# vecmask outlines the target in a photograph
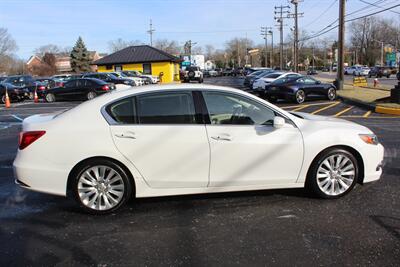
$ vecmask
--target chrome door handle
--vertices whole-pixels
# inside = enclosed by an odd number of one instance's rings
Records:
[[[116,137],[121,138],[136,139],[135,134],[133,133],[127,132],[129,133],[123,132],[125,133],[118,133],[114,134]]]
[[[211,136],[212,139],[219,141],[230,141],[233,139],[228,135],[219,135],[217,136]]]

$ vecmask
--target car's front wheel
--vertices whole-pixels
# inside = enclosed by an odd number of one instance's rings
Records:
[[[313,163],[308,173],[306,185],[313,193],[322,198],[338,198],[348,193],[356,184],[358,176],[358,164],[356,159],[353,154],[346,150],[337,148],[332,148],[321,153]]]
[[[336,99],[336,89],[334,88],[329,88],[328,91],[327,96],[330,101],[332,101]]]
[[[126,172],[117,164],[108,160],[94,160],[82,165],[75,173],[72,178],[73,179],[72,189],[74,198],[85,211],[95,214],[101,214],[113,212],[118,209],[130,199],[132,192],[132,187],[130,179]]]

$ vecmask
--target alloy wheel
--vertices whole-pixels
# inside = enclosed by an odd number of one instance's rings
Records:
[[[331,196],[336,196],[342,194],[351,188],[355,178],[356,173],[356,169],[355,165],[351,159],[346,155],[337,153],[329,156],[322,161],[318,167],[316,176],[318,188],[325,194]]]
[[[332,101],[335,100],[336,96],[336,90],[334,88],[330,88],[328,91],[328,99]]]
[[[302,90],[298,90],[296,93],[296,102],[299,103],[299,104],[304,102],[305,100],[305,92]]]
[[[90,100],[95,98],[96,97],[96,93],[92,92],[89,92],[87,95],[87,99]]]
[[[50,103],[55,101],[55,97],[54,94],[48,93],[50,94],[47,94],[45,98],[46,98],[46,101]]]
[[[78,195],[82,204],[88,208],[99,211],[103,211],[111,209],[117,206],[123,199],[125,191],[125,184],[123,179],[119,173],[111,167],[102,165],[97,165],[89,168],[83,172],[79,178],[77,186],[78,186]]]

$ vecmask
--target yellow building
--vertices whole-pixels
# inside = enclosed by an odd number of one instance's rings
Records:
[[[126,71],[131,70],[141,71],[144,74],[149,74],[155,76],[162,77],[162,83],[167,83],[175,81],[179,81],[180,59],[163,51],[148,45],[142,45],[138,46],[132,46],[128,47],[104,57],[92,63],[98,67],[98,72]]]

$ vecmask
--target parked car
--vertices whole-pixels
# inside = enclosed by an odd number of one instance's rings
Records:
[[[224,87],[185,84],[148,87],[140,87],[136,90],[122,90],[96,98],[60,114],[34,115],[23,120],[18,152],[13,164],[17,184],[24,188],[45,193],[71,197],[87,212],[98,214],[114,212],[128,202],[131,197],[138,198],[173,195],[284,188],[306,188],[316,196],[327,199],[335,199],[348,194],[357,183],[364,184],[381,179],[384,149],[373,132],[364,126],[348,121],[303,113],[288,112],[257,97],[240,90]]]
[[[128,76],[121,72],[108,72],[111,74],[119,78],[124,79],[130,79],[134,81],[135,86],[140,86],[144,85],[144,79],[143,79],[139,77],[132,77]]]
[[[375,66],[376,67],[372,67],[369,72],[368,75],[369,78],[373,77],[380,78],[384,77],[389,78],[390,78],[391,74],[392,74],[392,70],[391,69],[387,67]]]
[[[157,76],[157,78],[153,78],[153,76],[149,75],[142,75],[140,72],[136,71],[121,71],[121,74],[127,77],[137,78],[141,78],[143,81],[145,85],[150,84],[154,84],[158,83],[159,80]]]
[[[300,77],[301,75],[297,73],[293,72],[284,72],[278,71],[280,72],[272,72],[259,78],[254,81],[252,89],[255,90],[261,89],[265,89],[268,84],[278,79],[286,77],[290,78],[295,77]]]
[[[352,66],[350,67],[345,67],[344,70],[344,74],[347,75],[354,75],[354,73],[356,70],[357,66]]]
[[[23,89],[21,89],[12,85],[13,84],[4,83],[0,83],[0,102],[3,104],[7,103],[6,102],[6,90],[7,88],[7,93],[11,102],[19,102],[24,100],[26,91]]]
[[[317,75],[318,73],[318,71],[314,68],[309,68],[307,71],[307,75]]]
[[[218,71],[216,70],[209,70],[209,76],[211,77],[215,77],[219,76],[218,73]]]
[[[325,96],[327,99],[332,101],[336,99],[336,90],[335,86],[329,83],[323,83],[309,76],[287,76],[276,80],[272,83],[268,84],[264,90],[260,89],[257,91],[261,97],[267,98],[269,101],[273,102],[279,99],[283,99],[296,102],[297,103],[302,103],[306,100],[308,96],[315,95]]]
[[[186,67],[186,69],[182,72],[181,73],[181,81],[185,82],[196,81],[200,83],[203,83],[203,74],[199,67],[197,66],[188,66],[190,67]]]
[[[124,78],[119,78],[112,74],[108,73],[89,73],[83,75],[83,78],[93,78],[102,80],[108,83],[119,84],[123,84],[131,86],[135,86],[135,82],[133,80]]]
[[[32,76],[28,75],[17,75],[13,76],[9,76],[2,82],[5,83],[11,84],[20,89],[25,89],[29,91],[27,98],[32,99],[34,98],[35,89],[39,98],[43,96],[43,92],[46,88],[45,85],[39,82],[35,81]]]
[[[36,82],[38,82],[42,84],[42,85],[46,87],[46,89],[49,89],[60,86],[61,84],[64,84],[56,81],[56,79],[47,77],[38,77],[40,78],[35,78]]]
[[[233,76],[233,69],[231,68],[225,68],[222,72],[222,76]]]
[[[148,75],[150,74],[144,74],[138,71],[134,70],[131,70],[127,71],[122,71],[123,74],[128,76],[131,77],[138,77],[146,79],[147,82],[148,80],[149,78],[150,80],[150,84],[156,84],[161,81],[160,80],[158,76]]]
[[[371,69],[367,67],[363,67],[359,66],[361,67],[356,67],[355,71],[353,73],[354,76],[365,76],[369,75],[370,70]]]
[[[44,97],[47,102],[53,102],[61,100],[90,100],[94,98],[99,95],[109,92],[115,89],[115,85],[103,81],[98,79],[88,78],[82,78],[80,79],[74,79],[69,81],[65,83],[63,87],[59,87],[48,89],[44,92]]]
[[[263,70],[259,70],[252,72],[245,77],[243,84],[245,87],[252,88],[253,84],[255,80],[270,73],[275,72],[271,69],[261,69]]]

